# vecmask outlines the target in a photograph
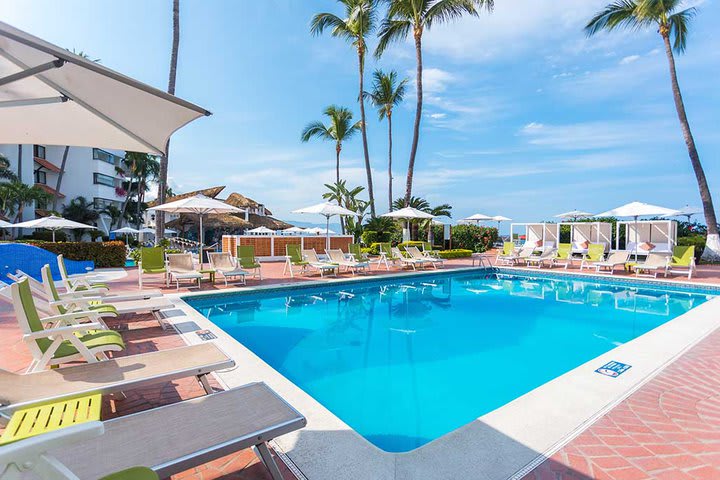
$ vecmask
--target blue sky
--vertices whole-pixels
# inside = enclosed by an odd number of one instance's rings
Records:
[[[678,208],[688,203],[699,204],[699,197],[673,106],[666,61],[659,36],[654,31],[617,33],[586,39],[581,29],[589,17],[609,0],[496,0],[496,11],[430,31],[425,38],[425,106],[414,193],[437,203],[451,203],[455,220],[477,212],[511,217],[517,221],[537,221],[574,208],[596,212],[637,200]],[[358,114],[356,56],[349,46],[329,36],[312,37],[307,30],[311,16],[320,11],[341,12],[333,0],[181,1],[181,42],[177,94],[212,111],[214,116],[196,121],[173,136],[170,171],[171,183],[178,192],[221,184],[266,204],[282,219],[307,221],[311,218],[289,214],[290,210],[320,201],[324,183],[334,179],[334,149],[328,142],[300,143],[300,132],[307,122],[321,118],[323,108],[332,103],[349,106]],[[107,66],[162,89],[166,89],[171,37],[171,0],[112,2],[108,0],[0,0],[0,19],[64,47],[84,50]],[[720,89],[720,37],[715,20],[720,14],[720,0],[694,1],[699,8],[686,54],[678,59],[679,74],[691,123],[716,202],[720,202]],[[379,213],[387,209],[386,126],[368,106],[370,150]],[[414,110],[414,88],[394,116],[396,197],[403,192]],[[393,46],[379,62],[369,58],[367,69],[395,69],[402,75],[414,78],[414,53],[410,43]],[[359,136],[343,150],[341,175],[354,185],[366,183]]]

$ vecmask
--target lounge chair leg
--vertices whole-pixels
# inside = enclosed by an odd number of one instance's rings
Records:
[[[214,391],[209,382],[207,374],[203,374],[196,377],[203,388],[206,394],[212,394]]]
[[[256,448],[258,455],[263,463],[269,471],[273,480],[283,480],[282,475],[268,448],[266,443],[264,442],[257,445],[256,444]]]

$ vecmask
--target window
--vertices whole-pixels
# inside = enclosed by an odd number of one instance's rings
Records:
[[[118,156],[98,148],[93,148],[93,159],[103,161],[112,165],[119,166],[122,158]]]
[[[47,185],[46,172],[41,170],[36,170],[35,173],[35,183],[38,184],[42,184]]]
[[[95,197],[93,200],[93,208],[96,210],[102,210],[111,205],[113,205],[120,209],[122,205],[121,202],[116,201],[108,199],[101,198]]]
[[[46,157],[46,149],[44,146],[38,145],[34,145],[33,149],[34,155],[35,157],[45,159]]]
[[[116,187],[116,182],[114,177],[107,175],[99,173],[93,173],[93,183],[107,186],[112,187]]]

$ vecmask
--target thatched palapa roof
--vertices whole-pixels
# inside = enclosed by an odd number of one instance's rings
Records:
[[[174,197],[167,198],[165,203],[169,203],[186,198],[200,194],[204,195],[210,198],[214,198],[224,190],[226,186],[217,186],[199,190],[193,191],[173,196]],[[147,203],[148,207],[153,207],[158,206],[157,199]]]
[[[249,208],[256,209],[262,205],[254,200],[244,196],[238,193],[234,192],[226,199],[224,201],[229,204],[236,207],[241,208]],[[265,211],[267,215],[272,215],[272,212],[265,206]]]

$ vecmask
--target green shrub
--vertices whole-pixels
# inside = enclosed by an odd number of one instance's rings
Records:
[[[52,231],[43,229],[39,229],[34,231],[31,235],[22,237],[25,239],[31,240],[46,241],[51,242],[53,238],[52,237]],[[63,231],[57,231],[55,235],[56,242],[63,242],[67,241],[68,235]]]
[[[378,232],[371,230],[365,230],[361,236],[361,240],[362,244],[367,245],[371,245],[380,241],[379,238]]]
[[[690,236],[681,237],[677,239],[677,244],[681,246],[695,246],[695,258],[698,263],[705,247],[706,241],[705,235],[692,235]]]
[[[451,250],[446,250],[438,252],[438,254],[441,258],[445,259],[464,258],[472,256],[473,252],[472,250],[464,249],[453,249]]]
[[[452,245],[460,249],[470,250],[474,252],[484,252],[488,250],[498,238],[498,232],[497,228],[472,225],[458,225],[452,229]]]
[[[126,253],[125,244],[119,241],[103,242],[47,242],[31,240],[26,242],[27,243],[49,251],[57,255],[62,254],[67,260],[89,260],[94,262],[96,268],[122,267],[125,265]]]
[[[368,247],[362,247],[360,252],[366,255],[375,255],[377,254],[373,253],[372,248]]]

